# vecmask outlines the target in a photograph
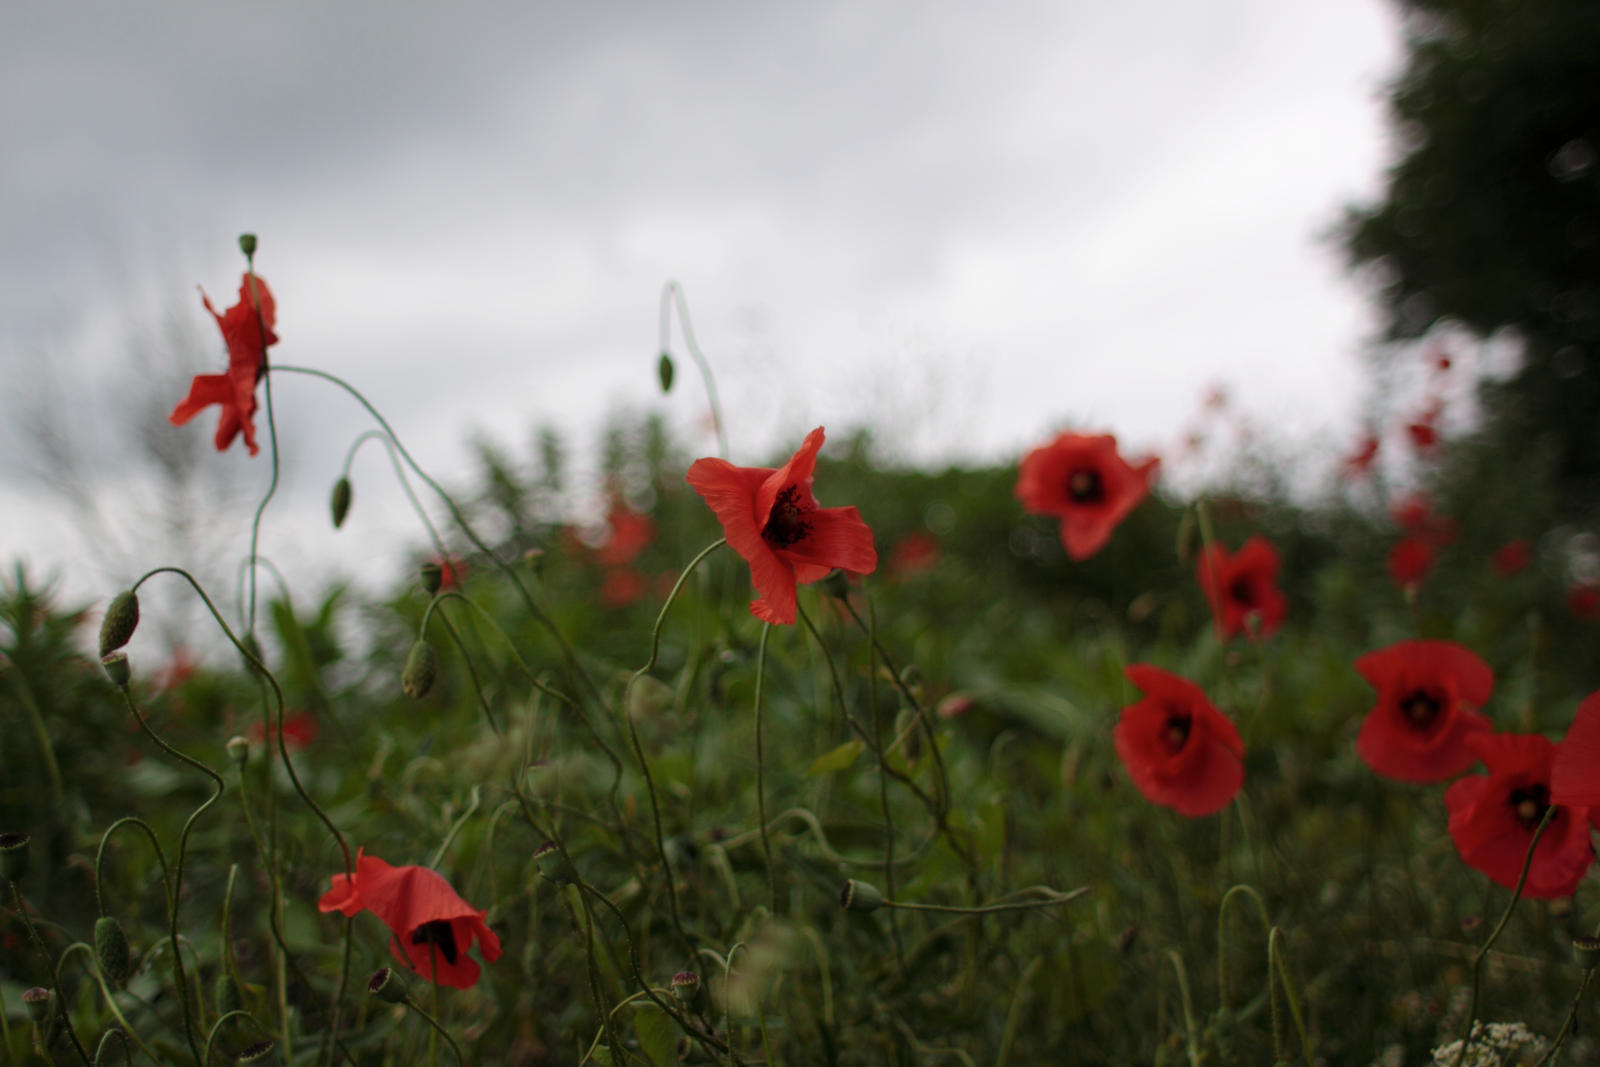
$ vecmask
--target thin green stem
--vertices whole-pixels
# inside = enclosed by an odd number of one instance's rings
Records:
[[[1169,949],[1165,957],[1170,963],[1176,975],[1179,988],[1186,1033],[1187,1054],[1191,1067],[1200,1067],[1201,1060],[1200,1055],[1198,1031],[1187,975],[1181,956],[1176,949]]]
[[[1011,1001],[1000,1046],[995,1063],[996,1067],[1006,1067],[1012,1052],[1020,1023],[1023,1005],[1031,984],[1044,962],[1043,955],[1035,957],[1021,975]]]
[[[353,461],[360,446],[367,440],[379,440],[384,444],[397,478],[405,495],[424,526],[439,558],[442,562],[448,554],[441,537],[431,519],[426,512],[406,476],[393,442],[384,430],[367,430],[355,439],[347,453],[342,471],[342,477],[348,479]]]
[[[707,394],[716,435],[718,439],[719,455],[724,459],[728,458],[729,451],[721,409],[717,397],[713,374],[695,339],[690,320],[686,298],[680,285],[674,280],[669,280],[663,288],[661,300],[660,345],[662,353],[668,352],[670,340],[670,311],[675,300],[680,325],[686,344],[700,372]]]
[[[1046,886],[1033,886],[1010,894],[1000,902],[987,905],[969,906],[959,906],[897,901],[885,899],[881,906],[899,909],[967,915],[984,915],[998,912],[1028,910],[1055,906],[1067,903],[1089,893],[1091,889],[1087,886],[1063,893]],[[1028,893],[1039,895],[1044,899],[1019,901],[1008,899]]]
[[[13,896],[15,909],[24,922],[31,942],[44,961],[55,1000],[61,1013],[65,1029],[75,1049],[86,1065],[91,1063],[87,1052],[80,1043],[72,1024],[70,1013],[66,1010],[65,1001],[59,985],[59,962],[52,964],[48,950],[28,911],[18,885],[15,881],[9,881]]]
[[[86,968],[95,980],[110,1011],[122,1027],[126,1041],[130,1040],[153,1061],[160,1067],[163,1067],[162,1062],[138,1037],[131,1024],[123,1014],[116,1002],[114,993],[100,968],[93,947],[82,942],[74,942],[65,949],[57,961],[57,973],[74,952],[80,953],[87,958]]]
[[[260,528],[266,508],[275,495],[280,475],[280,462],[275,423],[272,388],[266,340],[268,334],[261,309],[253,263],[253,254],[247,254],[247,274],[250,290],[250,296],[262,345],[260,366],[257,371],[257,381],[264,381],[264,404],[269,436],[270,474],[269,485],[257,508],[252,522],[249,558],[253,561],[258,558]],[[250,572],[246,633],[253,636],[255,628],[257,587],[254,566]]]
[[[774,914],[780,914],[776,875],[767,825],[764,772],[764,755],[762,701],[766,653],[771,627],[771,623],[764,623],[759,641],[754,692],[754,714],[756,769],[756,784],[759,825],[769,891],[770,907]]]
[[[232,1010],[223,1014],[217,1019],[208,1032],[203,1051],[202,1067],[208,1067],[213,1044],[224,1023],[236,1018],[248,1019],[264,1037],[271,1038],[271,1032],[267,1029],[247,1011],[239,1010]]]

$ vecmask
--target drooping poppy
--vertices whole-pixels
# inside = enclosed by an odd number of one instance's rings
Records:
[[[390,950],[398,963],[429,981],[435,976],[439,984],[464,989],[473,986],[480,976],[479,964],[466,954],[476,943],[484,962],[493,962],[501,956],[500,940],[484,921],[486,915],[463,900],[439,873],[419,865],[396,867],[360,851],[353,878],[342,873],[333,875],[330,890],[319,899],[318,910],[352,916],[363,910],[370,910],[391,929]]]
[[[1600,813],[1600,690],[1589,695],[1579,706],[1555,757],[1550,778],[1551,799],[1553,803],[1589,807]]]
[[[1102,549],[1116,527],[1147,494],[1152,473],[1159,464],[1153,457],[1132,466],[1117,452],[1115,436],[1062,433],[1050,443],[1030,451],[1020,463],[1015,493],[1027,512],[1058,517],[1061,521],[1061,539],[1069,557],[1080,562]]]
[[[1465,777],[1452,784],[1444,795],[1449,814],[1448,829],[1463,860],[1507,889],[1516,887],[1535,830],[1553,804],[1551,784],[1557,745],[1540,735],[1479,733],[1467,740],[1467,747],[1486,764],[1490,774]],[[1595,856],[1589,838],[1591,811],[1588,807],[1554,804],[1555,813],[1539,839],[1522,892],[1526,897],[1547,899],[1572,896]]]
[[[275,333],[275,301],[264,279],[248,272],[242,277],[238,302],[220,315],[202,289],[203,304],[217,321],[228,351],[229,365],[224,374],[194,376],[188,395],[175,407],[168,419],[174,425],[184,425],[198,413],[213,404],[222,406],[214,443],[218,451],[225,451],[242,431],[247,448],[252,456],[258,454],[253,418],[256,408],[255,387],[264,370],[266,347],[279,341]]]
[[[1358,755],[1375,772],[1397,780],[1421,783],[1437,782],[1465,771],[1477,758],[1466,743],[1471,736],[1493,730],[1489,719],[1475,711],[1489,700],[1494,684],[1493,670],[1471,651],[1453,642],[1433,640],[1407,640],[1364,655],[1355,661],[1355,668],[1378,692],[1378,701],[1363,721],[1356,743]]]
[[[1533,559],[1530,543],[1521,539],[1508,542],[1496,550],[1491,557],[1491,565],[1496,574],[1501,577],[1510,577],[1525,569]]]
[[[750,605],[751,613],[767,622],[785,625],[795,622],[798,584],[817,582],[835,568],[859,574],[872,573],[878,563],[872,532],[854,507],[823,508],[818,505],[811,490],[817,455],[824,441],[824,428],[819,427],[808,434],[799,450],[780,469],[739,467],[719,458],[701,458],[690,466],[686,478],[717,516],[729,545],[750,565],[753,583],[759,595]]]
[[[1273,545],[1263,537],[1253,536],[1237,552],[1230,555],[1225,545],[1214,543],[1202,553],[1196,568],[1197,579],[1210,605],[1220,633],[1225,641],[1245,631],[1252,615],[1256,618],[1255,627],[1260,636],[1268,636],[1277,629],[1286,615],[1287,599],[1275,584],[1280,559]]]
[[[1186,679],[1145,663],[1126,666],[1124,675],[1145,694],[1143,699],[1123,709],[1113,733],[1114,748],[1136,787],[1150,801],[1191,817],[1210,815],[1224,808],[1242,787],[1244,745],[1234,724],[1208,701],[1200,687]]]

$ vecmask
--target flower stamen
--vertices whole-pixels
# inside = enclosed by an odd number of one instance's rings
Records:
[[[762,533],[762,538],[775,548],[787,548],[800,541],[810,533],[812,526],[803,517],[809,507],[801,501],[799,487],[792,485],[786,487],[778,494]]]
[[[1105,498],[1104,484],[1099,471],[1091,468],[1084,468],[1073,471],[1068,480],[1067,493],[1070,499],[1076,503],[1086,504],[1102,502]]]

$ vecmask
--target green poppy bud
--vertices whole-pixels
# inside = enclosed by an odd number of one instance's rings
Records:
[[[351,506],[353,489],[347,477],[341,477],[335,484],[331,493],[330,506],[333,525],[337,529],[342,527]]]
[[[100,654],[103,658],[108,653],[124,646],[131,638],[139,623],[140,615],[137,595],[131,590],[119,594],[110,602],[103,620],[100,635]]]
[[[402,1004],[407,1002],[407,991],[404,981],[393,968],[385,966],[373,973],[368,983],[368,993],[386,1002],[394,1004]]]
[[[102,916],[96,922],[94,929],[94,947],[96,956],[102,971],[112,986],[117,987],[123,985],[129,975],[130,951],[126,936],[118,920],[110,916]]]
[[[236,1063],[239,1067],[272,1067],[280,1062],[275,1050],[275,1043],[270,1040],[261,1040],[247,1047],[239,1053]]]
[[[408,655],[402,677],[402,689],[406,695],[418,699],[424,697],[432,689],[437,673],[437,662],[435,654],[430,645],[419,639],[412,646]]]
[[[680,971],[673,975],[671,982],[671,989],[678,1002],[687,1010],[697,1010],[701,1005],[703,1000],[704,986],[701,978],[697,973],[690,971]]]
[[[29,1018],[36,1024],[41,1024],[49,1019],[54,996],[50,990],[42,987],[35,986],[24,991],[21,998],[26,1008]]]
[[[884,898],[880,890],[868,883],[852,879],[847,881],[840,895],[840,903],[845,910],[865,913],[875,911],[884,904]]]
[[[670,392],[674,378],[674,365],[669,352],[663,351],[660,356],[658,363],[658,375],[662,393],[665,394]]]
[[[109,653],[101,658],[102,666],[109,679],[121,689],[127,689],[130,683],[131,671],[127,655],[120,650]]]
[[[443,578],[443,567],[438,561],[430,560],[419,565],[419,574],[421,585],[430,596],[436,594],[442,586]]]
[[[28,848],[32,836],[23,830],[0,833],[0,875],[10,882],[19,882],[27,870],[29,853]]]
[[[244,233],[239,235],[238,240],[239,247],[244,255],[248,258],[252,258],[256,251],[258,243],[257,235],[251,233]]]
[[[249,755],[249,742],[244,736],[236,735],[226,742],[227,753],[234,764],[241,767],[247,762]]]
[[[61,1014],[55,992],[41,987],[32,987],[21,995],[28,1014],[35,1027],[36,1048],[46,1056],[47,1050],[54,1044],[60,1033]]]
[[[564,886],[578,881],[578,873],[570,861],[554,842],[548,841],[536,848],[533,858],[542,876],[558,886]]]

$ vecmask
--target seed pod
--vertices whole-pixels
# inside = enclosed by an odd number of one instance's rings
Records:
[[[239,1067],[272,1067],[280,1061],[275,1050],[275,1043],[270,1040],[261,1040],[247,1047],[239,1053],[236,1063]]]
[[[253,257],[258,245],[258,240],[256,235],[252,233],[244,233],[239,235],[238,242],[240,248],[243,254],[248,258]]]
[[[121,648],[130,640],[138,625],[140,616],[137,595],[130,590],[119,594],[110,602],[103,620],[100,635],[100,653],[102,657],[114,650]]]
[[[28,866],[30,834],[24,831],[11,831],[0,834],[0,875],[10,882],[18,882],[25,875]]]
[[[119,650],[110,653],[102,657],[102,666],[109,679],[121,689],[128,689],[131,677],[131,672],[127,654]]]
[[[1588,936],[1582,936],[1573,939],[1573,951],[1575,959],[1579,967],[1587,971],[1592,970],[1600,963],[1600,937]]]
[[[118,920],[110,916],[102,916],[96,922],[94,929],[94,946],[96,957],[103,973],[114,988],[123,985],[129,975],[130,950],[126,936]]]
[[[330,508],[333,525],[337,529],[342,527],[351,506],[353,490],[350,481],[345,477],[341,477],[335,484],[332,491],[330,501]]]
[[[703,1002],[704,986],[701,978],[696,972],[680,971],[673,975],[671,982],[671,989],[678,1002],[687,1010],[697,1010]]]
[[[674,365],[669,352],[663,351],[660,356],[658,363],[658,375],[662,393],[665,394],[670,392],[674,378]]]
[[[840,903],[845,910],[865,913],[875,911],[884,904],[884,898],[880,890],[868,883],[852,879],[847,881],[840,895]]]
[[[402,676],[402,689],[406,695],[418,699],[423,697],[432,689],[437,673],[437,662],[435,654],[430,645],[419,639],[411,646]]]
[[[404,981],[393,968],[385,966],[373,973],[368,983],[368,994],[389,1003],[402,1004],[407,1001],[407,992]]]

